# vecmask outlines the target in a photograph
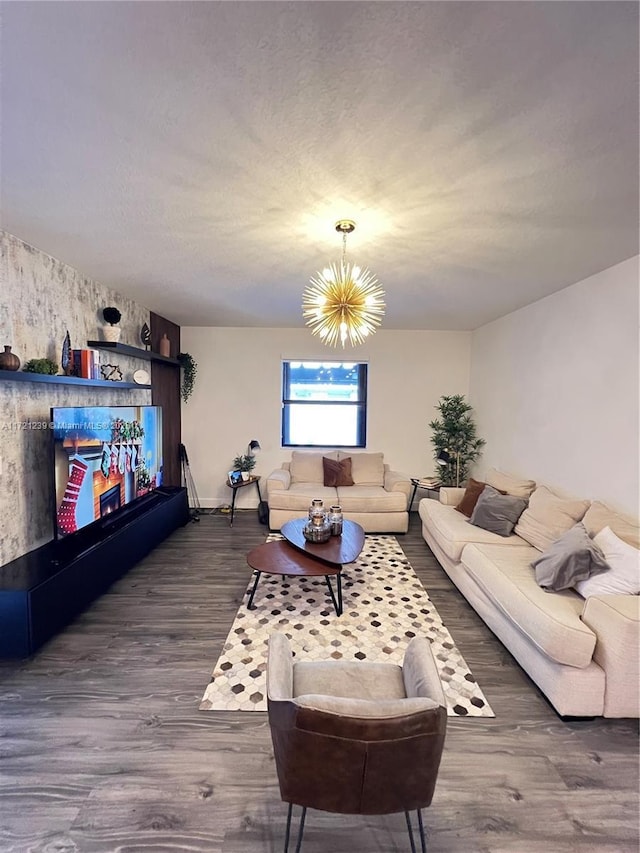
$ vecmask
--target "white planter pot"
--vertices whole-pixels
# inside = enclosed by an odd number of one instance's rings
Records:
[[[243,471],[241,472],[242,480],[244,481],[248,481],[250,477],[250,476],[249,472]]]
[[[102,330],[103,332],[103,340],[110,342],[119,342],[121,334],[121,328],[118,326],[105,325]]]

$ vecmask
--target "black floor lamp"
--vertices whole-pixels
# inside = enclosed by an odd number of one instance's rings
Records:
[[[459,457],[460,455],[459,451],[452,450],[445,448],[438,453],[436,460],[438,464],[444,467],[455,457],[456,465],[456,487],[459,487]]]

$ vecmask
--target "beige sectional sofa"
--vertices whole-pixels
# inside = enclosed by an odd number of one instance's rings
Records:
[[[286,521],[306,515],[312,499],[322,499],[327,507],[338,504],[342,507],[344,517],[360,524],[366,532],[391,533],[406,533],[408,526],[408,500],[411,486],[410,479],[404,475],[390,470],[389,465],[385,463],[383,453],[339,451],[292,451],[290,462],[284,462],[281,467],[270,474],[267,480],[267,488],[269,511],[269,527],[278,531]],[[332,487],[324,486],[323,456],[338,461],[350,457],[353,485]]]
[[[538,585],[531,564],[545,548],[544,523],[522,517],[512,535],[505,538],[472,525],[467,517],[455,510],[465,490],[442,488],[439,501],[424,499],[418,504],[424,539],[459,590],[548,698],[561,716],[639,717],[640,699],[640,596],[630,594],[604,594],[583,598],[572,589],[549,593]],[[580,520],[592,537],[607,526],[620,538],[637,548],[640,544],[637,522],[617,514],[600,502],[585,502],[581,518],[576,518],[580,502],[573,501],[573,518],[558,516],[545,522],[553,537]],[[510,494],[522,495],[522,483],[499,472],[490,472],[484,480]],[[520,533],[537,542],[537,548],[525,540]]]

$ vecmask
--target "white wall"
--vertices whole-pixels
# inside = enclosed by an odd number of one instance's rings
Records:
[[[250,329],[182,327],[182,350],[190,353],[199,365],[194,394],[182,408],[183,438],[189,457],[191,470],[202,505],[217,506],[230,502],[230,490],[224,484],[234,456],[245,451],[249,440],[256,437],[263,446],[255,472],[265,477],[291,454],[280,446],[282,360],[330,360],[367,361],[369,366],[367,450],[384,452],[387,463],[412,477],[434,472],[434,467],[428,422],[436,416],[434,407],[442,394],[468,394],[471,334],[466,332],[380,331],[366,344],[355,349],[329,349],[316,340],[307,329]],[[237,507],[256,507],[258,494],[252,486],[237,493]]]
[[[638,257],[628,260],[476,330],[472,337],[470,399],[475,411],[480,435],[488,441],[477,469],[480,474],[490,465],[526,476],[577,496],[602,499],[613,507],[637,515],[639,492],[639,398]]]

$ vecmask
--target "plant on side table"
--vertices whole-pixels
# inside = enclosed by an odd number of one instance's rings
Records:
[[[429,426],[433,432],[431,439],[434,446],[436,460],[440,459],[438,466],[438,474],[443,486],[457,486],[467,479],[469,466],[479,457],[486,440],[477,437],[476,426],[471,415],[472,407],[465,400],[463,395],[444,396],[440,398],[437,408],[441,417],[430,422]]]
[[[257,460],[254,456],[250,456],[246,454],[242,454],[235,457],[233,461],[233,470],[242,472],[242,480],[248,480],[250,473],[254,468]]]

